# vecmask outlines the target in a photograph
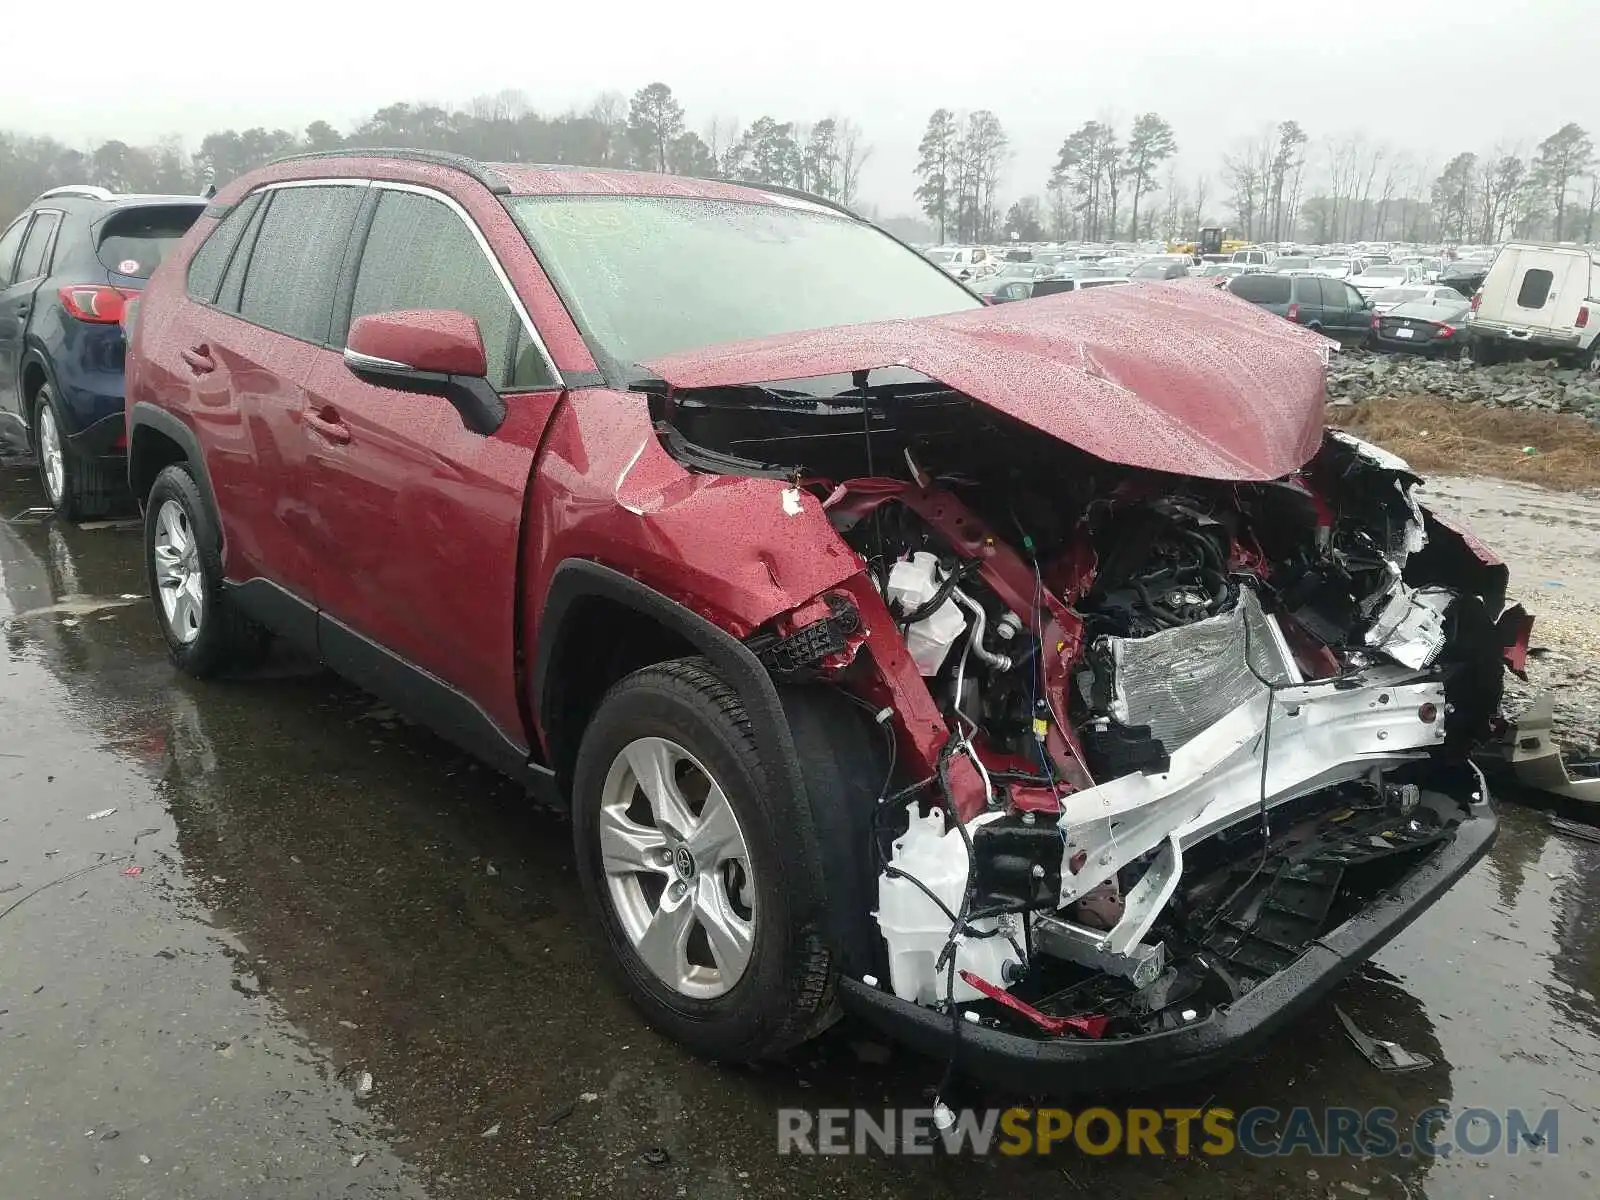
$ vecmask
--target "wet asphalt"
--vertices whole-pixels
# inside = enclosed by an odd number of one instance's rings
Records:
[[[311,665],[278,657],[250,677],[201,685],[171,668],[145,598],[137,524],[71,527],[27,513],[42,500],[29,468],[0,466],[0,1020],[0,1200],[145,1197],[611,1197],[1001,1197],[1070,1195],[1173,1197],[1596,1195],[1600,1190],[1600,845],[1551,834],[1541,813],[1510,807],[1493,854],[1368,967],[1253,1059],[1190,1089],[1133,1098],[1152,1105],[1392,1106],[1407,1118],[1431,1106],[1559,1109],[1559,1151],[1471,1158],[1093,1158],[1070,1149],[1043,1159],[778,1156],[778,1108],[925,1106],[942,1066],[887,1047],[847,1022],[781,1063],[736,1068],[697,1061],[645,1027],[615,986],[576,889],[566,822],[530,808],[516,789]],[[1434,1061],[1422,1072],[1381,1075],[1344,1038],[1332,1002],[1370,1031]]]

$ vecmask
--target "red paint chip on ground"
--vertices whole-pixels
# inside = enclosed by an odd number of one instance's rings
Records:
[[[137,876],[141,875],[143,870],[142,866],[135,865],[125,868],[122,874],[129,876]]]

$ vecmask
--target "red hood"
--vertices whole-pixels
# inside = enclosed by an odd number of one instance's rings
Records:
[[[1176,282],[1114,286],[932,317],[828,328],[725,344],[671,354],[643,364],[675,389],[793,380],[888,366],[911,368],[1023,423],[1107,461],[1160,471],[1224,480],[1269,480],[1289,474],[1313,457],[1322,439],[1326,339],[1204,284]]]

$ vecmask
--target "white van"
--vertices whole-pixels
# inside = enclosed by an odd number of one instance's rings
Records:
[[[965,279],[981,273],[988,267],[993,265],[991,252],[982,247],[940,246],[923,251],[926,257],[952,275]]]
[[[1510,243],[1501,248],[1472,302],[1469,343],[1475,362],[1493,364],[1519,348],[1553,351],[1565,360],[1580,364],[1592,361],[1600,328],[1600,261],[1587,249],[1543,243]]]

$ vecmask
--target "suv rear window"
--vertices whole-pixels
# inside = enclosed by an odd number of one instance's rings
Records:
[[[1528,269],[1524,274],[1517,298],[1517,305],[1524,308],[1538,308],[1543,306],[1548,297],[1554,274],[1547,269]]]
[[[126,208],[115,211],[101,224],[96,252],[98,259],[107,270],[126,277],[148,278],[176,242],[180,240],[204,210],[204,204]]]
[[[1254,303],[1289,303],[1291,295],[1291,281],[1293,277],[1262,273],[1238,275],[1228,285],[1229,290],[1236,296]]]

